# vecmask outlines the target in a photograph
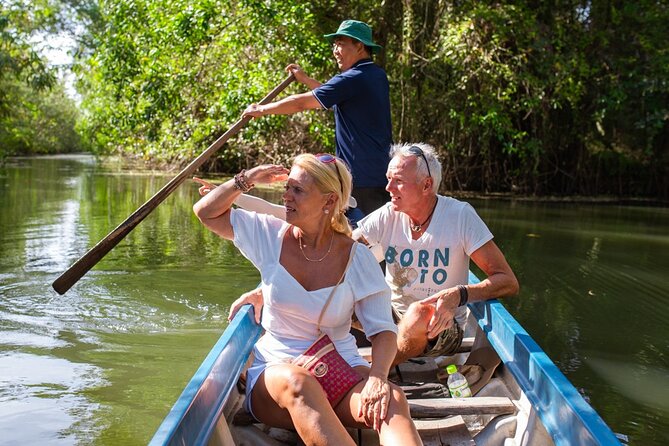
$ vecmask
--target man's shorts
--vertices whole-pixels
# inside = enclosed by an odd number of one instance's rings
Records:
[[[426,348],[422,356],[430,357],[447,356],[456,353],[460,347],[463,339],[463,332],[456,320],[453,320],[453,323],[451,327],[441,332],[436,338],[428,340]]]

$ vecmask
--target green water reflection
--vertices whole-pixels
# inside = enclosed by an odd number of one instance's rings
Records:
[[[100,167],[87,157],[13,159],[0,173],[0,444],[146,444],[182,389],[226,325],[227,308],[235,297],[258,282],[257,272],[232,246],[204,230],[190,211],[197,196],[196,185],[183,185],[64,296],[57,295],[49,286],[60,273],[162,187],[172,176],[145,173],[135,174]],[[669,260],[669,210],[663,208],[529,203],[474,199],[472,203],[486,220],[522,283],[521,297],[507,300],[504,304],[595,407],[614,431],[630,435],[630,444],[666,444],[669,440],[668,337],[666,320],[669,315],[669,286],[665,277]]]
[[[483,218],[489,223],[509,261],[517,272],[521,283],[521,297],[504,301],[510,311],[599,412],[613,429],[630,437],[630,444],[667,444],[669,429],[669,332],[666,320],[669,315],[669,283],[666,278],[669,261],[669,209],[605,205],[569,204],[530,204],[505,202],[473,201]]]

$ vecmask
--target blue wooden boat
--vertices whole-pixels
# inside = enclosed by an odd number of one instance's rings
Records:
[[[446,398],[410,400],[411,412],[425,444],[500,445],[504,444],[573,446],[578,445],[619,445],[618,438],[531,337],[496,299],[485,302],[469,304],[470,314],[465,336],[473,332],[473,350],[483,343],[494,348],[501,361],[493,377],[474,398],[450,399]],[[261,327],[254,323],[252,307],[246,306],[236,316],[208,355],[154,435],[149,445],[198,445],[211,444],[234,445],[244,444],[261,445],[296,444],[296,434],[245,423],[236,424],[243,397],[237,387],[238,378],[248,364],[253,346],[261,334]],[[359,444],[379,444],[372,431],[357,432]],[[447,362],[463,363],[468,352],[447,358]],[[470,273],[470,283],[478,282],[477,277]],[[414,363],[410,367],[429,367],[430,364],[419,366]]]

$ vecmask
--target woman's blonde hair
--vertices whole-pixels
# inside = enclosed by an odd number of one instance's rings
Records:
[[[323,193],[332,193],[336,194],[338,198],[335,204],[331,217],[331,227],[335,231],[351,237],[352,229],[345,213],[348,208],[349,199],[351,195],[352,187],[352,177],[350,172],[344,162],[340,159],[329,154],[316,155],[312,154],[301,154],[296,157],[293,162],[293,166],[297,166],[303,169],[313,178],[317,188]]]

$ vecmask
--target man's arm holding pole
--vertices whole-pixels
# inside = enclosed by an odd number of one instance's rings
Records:
[[[263,105],[253,103],[247,107],[243,114],[244,117],[250,117],[255,118],[267,115],[288,115],[307,110],[320,109],[324,108],[311,92],[296,94],[287,97],[281,100]],[[295,80],[303,84],[312,91],[322,85],[322,83],[308,76],[298,64],[289,64],[285,70],[295,78]]]

